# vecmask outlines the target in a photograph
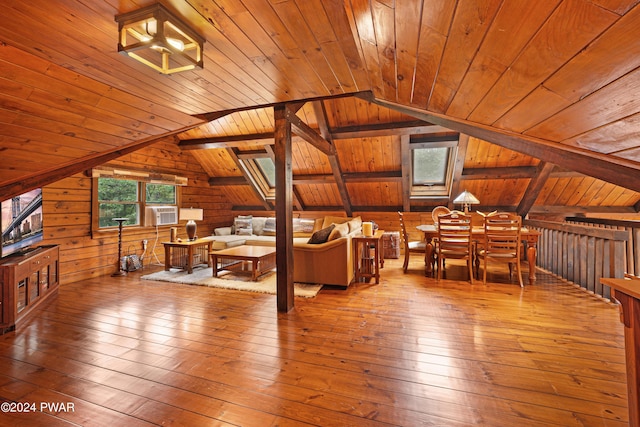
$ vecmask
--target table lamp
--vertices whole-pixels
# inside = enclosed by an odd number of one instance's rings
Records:
[[[197,226],[195,221],[199,221],[203,220],[203,209],[195,208],[181,208],[179,212],[179,216],[180,220],[187,220],[186,229],[188,240],[192,241],[196,239],[196,234]]]
[[[471,193],[466,190],[464,190],[461,194],[456,197],[453,202],[455,204],[459,204],[463,205],[464,214],[468,214],[470,205],[480,204],[480,201]]]

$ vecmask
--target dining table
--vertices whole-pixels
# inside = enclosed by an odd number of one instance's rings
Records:
[[[529,279],[530,283],[536,280],[536,269],[537,247],[540,235],[540,231],[522,226],[521,231],[521,239],[526,245],[526,255],[529,267]],[[430,277],[433,275],[435,262],[434,253],[434,241],[438,236],[438,230],[435,224],[422,224],[417,226],[417,229],[423,233],[426,242],[425,257],[425,275]],[[477,242],[483,242],[485,230],[483,226],[472,226],[472,238]],[[478,262],[476,259],[476,269]]]

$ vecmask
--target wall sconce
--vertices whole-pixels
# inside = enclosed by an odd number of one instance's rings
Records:
[[[466,190],[464,190],[461,194],[456,197],[453,202],[455,204],[459,204],[463,205],[464,213],[468,215],[470,205],[480,204],[480,201],[471,193]]]
[[[197,226],[195,221],[203,221],[203,209],[193,208],[181,208],[179,211],[179,216],[180,220],[187,220],[186,229],[187,234],[189,241],[196,240],[196,234]]]
[[[115,20],[118,24],[119,39],[118,52],[129,56],[163,74],[169,74],[203,67],[203,45],[205,40],[180,19],[167,10],[164,6],[158,3],[134,11],[116,15]]]

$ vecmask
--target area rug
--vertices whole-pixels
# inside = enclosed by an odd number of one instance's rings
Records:
[[[255,292],[272,294],[276,294],[276,275],[275,271],[269,272],[259,277],[257,282],[252,281],[250,274],[244,273],[236,273],[229,271],[221,271],[218,278],[212,277],[212,268],[195,268],[192,274],[187,274],[185,270],[173,269],[166,271],[162,271],[142,276],[140,279],[162,281],[229,289]],[[294,283],[294,296],[309,298],[315,297],[322,287],[322,285],[314,284]]]

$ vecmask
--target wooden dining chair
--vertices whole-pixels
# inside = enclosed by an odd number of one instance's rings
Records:
[[[438,223],[438,217],[441,215],[450,213],[450,209],[448,207],[444,206],[436,206],[432,211],[432,218],[435,226],[437,227]]]
[[[482,248],[478,248],[477,254],[479,261],[483,261],[483,283],[486,284],[487,266],[487,261],[505,263],[509,263],[509,276],[512,280],[513,268],[515,264],[519,283],[522,288],[523,284],[520,262],[521,252],[521,218],[518,214],[503,212],[498,212],[487,215],[484,219],[484,244]]]
[[[410,241],[407,233],[405,224],[403,214],[402,212],[398,212],[402,233],[402,237],[404,244],[404,257],[403,270],[405,274],[407,272],[410,255],[412,253],[421,253],[424,259],[426,248],[426,241]]]
[[[443,277],[444,269],[445,259],[460,259],[467,260],[467,265],[471,284],[474,284],[473,263],[473,246],[471,216],[455,210],[447,214],[438,216],[438,243],[436,249],[436,253],[438,264],[438,272],[437,279],[439,280]]]

